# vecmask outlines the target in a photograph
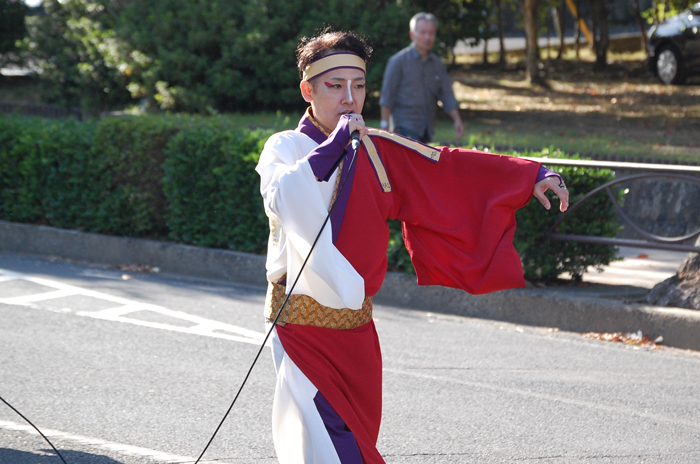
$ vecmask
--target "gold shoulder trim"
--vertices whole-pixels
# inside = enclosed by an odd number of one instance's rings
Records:
[[[369,135],[380,137],[391,140],[394,142],[412,150],[425,157],[435,162],[438,162],[440,158],[440,151],[435,148],[390,132],[372,128],[369,128]]]
[[[384,166],[379,156],[375,145],[369,136],[365,136],[362,141],[365,146],[371,162],[374,168],[384,193],[389,193],[392,189]]]

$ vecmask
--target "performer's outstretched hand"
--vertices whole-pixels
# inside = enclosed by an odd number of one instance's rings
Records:
[[[569,193],[562,179],[556,176],[550,176],[536,183],[533,190],[533,194],[548,211],[551,207],[551,203],[545,193],[549,188],[560,198],[560,211],[563,212],[567,210],[569,205]]]

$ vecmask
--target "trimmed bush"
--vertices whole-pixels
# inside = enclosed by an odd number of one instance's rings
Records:
[[[2,172],[0,204],[0,214],[2,218],[10,221],[40,223],[60,227],[101,232],[106,231],[105,223],[109,221],[108,216],[113,208],[108,206],[113,199],[104,196],[104,187],[109,184],[108,174],[102,160],[94,154],[94,123],[81,124],[71,120],[47,122],[36,118],[0,118],[0,168]]]
[[[116,234],[136,237],[167,238],[169,231],[166,221],[167,199],[164,192],[162,181],[164,176],[163,165],[166,159],[165,151],[170,140],[180,132],[196,124],[202,118],[188,117],[126,117],[122,118],[106,118],[98,122],[95,137],[95,146],[98,151],[97,156],[104,160],[110,172],[110,182],[105,187],[105,193],[115,198],[115,206],[107,232]]]
[[[258,253],[265,253],[268,233],[268,223],[259,193],[259,178],[254,169],[265,141],[273,131],[236,126],[233,118],[184,116],[107,118],[83,123],[12,116],[0,117],[0,219],[110,234],[171,240],[188,244]],[[518,227],[514,241],[522,259],[526,278],[533,281],[554,279],[564,271],[579,279],[588,266],[603,266],[615,258],[615,248],[611,246],[550,241],[544,237],[558,216],[556,199],[549,213],[534,198],[529,205],[517,212]],[[592,198],[586,208],[580,208],[559,227],[558,232],[614,237],[619,227],[612,203],[605,195]],[[570,191],[572,204],[585,193],[615,177],[611,171],[570,167],[550,167],[565,178]],[[410,272],[412,267],[402,239],[400,224],[390,220],[391,236],[388,253],[390,269]],[[545,151],[520,155],[564,157],[562,153]]]
[[[179,132],[168,147],[168,157],[164,165],[164,191],[168,199],[167,222],[172,240],[202,246],[231,249],[248,252],[265,253],[268,234],[268,224],[259,191],[259,179],[255,167],[264,143],[272,132],[266,131],[229,131],[207,127]]]

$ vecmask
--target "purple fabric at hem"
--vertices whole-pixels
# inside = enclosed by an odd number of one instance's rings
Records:
[[[362,456],[358,445],[352,432],[348,429],[346,425],[319,391],[314,398],[314,402],[329,435],[340,460],[341,464],[363,464]]]
[[[562,176],[548,169],[544,166],[542,165],[538,173],[535,183],[539,182],[547,177],[555,176],[562,180]]]

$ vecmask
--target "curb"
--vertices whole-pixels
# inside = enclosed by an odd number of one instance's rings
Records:
[[[460,290],[441,287],[418,287],[415,277],[389,272],[381,289],[374,299],[377,304],[534,326],[551,327],[574,332],[636,332],[640,330],[653,339],[663,335],[663,345],[700,351],[700,311],[644,305],[582,295],[560,289],[528,288],[510,290],[484,295],[471,295]],[[48,255],[116,266],[124,264],[145,264],[159,267],[162,272],[235,282],[263,287],[267,285],[265,270],[265,256],[150,240],[110,236],[39,226],[0,221],[0,251],[41,255]]]

